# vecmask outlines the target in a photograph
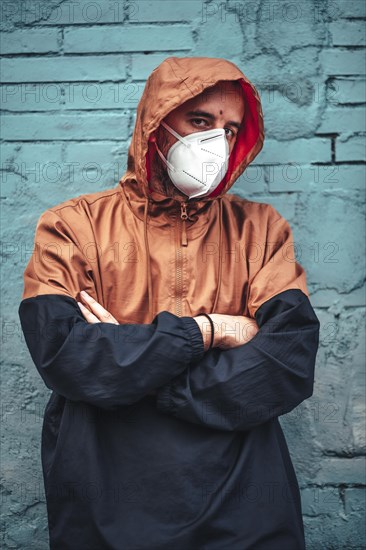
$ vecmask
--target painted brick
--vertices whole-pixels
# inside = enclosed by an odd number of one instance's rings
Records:
[[[95,2],[87,0],[79,0],[76,2],[63,2],[59,0],[43,1],[35,2],[31,1],[14,3],[13,0],[4,0],[1,4],[1,22],[9,27],[30,26],[41,23],[44,26],[60,26],[78,24],[84,24],[88,25],[100,23],[122,23],[124,19],[124,0],[106,0],[102,2]]]
[[[364,550],[366,538],[365,540],[364,518],[356,515],[345,516],[342,510],[338,510],[340,511],[327,514],[322,514],[316,517],[304,517],[304,525],[306,532],[306,550],[319,550],[319,548],[328,550]],[[318,545],[321,540],[321,546]]]
[[[83,189],[87,193],[116,186],[120,178],[125,173],[128,143],[121,144],[114,142],[90,142],[84,143],[66,144],[64,151],[64,163],[65,171],[68,167],[67,177],[66,180],[71,184],[76,184],[79,189]]]
[[[58,29],[30,29],[26,30],[20,30],[1,34],[1,49],[2,55],[9,54],[36,53],[41,53],[58,52],[60,35]]]
[[[53,157],[61,158],[62,144],[58,143],[8,143],[4,142],[1,146],[1,161],[3,166],[5,162],[9,162],[15,161],[16,163],[20,159],[25,162],[36,162],[45,161],[45,159],[55,158]]]
[[[366,508],[366,488],[345,488],[345,511],[347,515],[353,513],[360,513],[364,516]]]
[[[366,3],[361,0],[355,0],[351,1],[347,0],[339,0],[335,3],[331,4],[332,10],[336,16],[339,16],[343,18],[360,17],[366,17]]]
[[[345,307],[361,307],[366,306],[366,287],[362,286],[349,293],[345,294],[338,294],[335,290],[325,289],[316,291],[312,295],[311,301],[314,307],[327,308],[338,303],[342,309]]]
[[[94,81],[105,80],[119,81],[126,78],[126,60],[123,55],[108,55],[104,56],[78,56],[58,57],[30,58],[2,59],[2,83],[42,82]]]
[[[64,48],[65,52],[73,53],[116,52],[127,52],[142,51],[171,50],[172,46],[171,37],[174,36],[174,50],[190,51],[193,45],[191,30],[188,26],[177,25],[168,29],[165,25],[163,33],[161,26],[148,26],[142,25],[140,26],[122,27],[116,26],[85,28],[72,28],[65,30],[64,43]]]
[[[124,2],[121,0],[109,0],[101,2],[97,2],[86,0],[79,0],[76,2],[63,2],[56,6],[48,5],[42,6],[41,12],[43,16],[42,25],[72,25],[76,24],[93,25],[104,23],[123,23],[125,18],[124,11]],[[130,2],[130,7],[128,11],[132,13],[137,2]]]
[[[336,21],[329,24],[329,30],[331,34],[332,44],[334,46],[360,46],[365,45],[365,41],[366,35],[365,30],[365,26],[363,21],[346,21]]]
[[[366,464],[365,457],[344,458],[332,457],[326,457],[321,460],[319,471],[314,481],[317,483],[346,484],[355,484],[362,483],[366,484]]]
[[[2,118],[3,125],[2,136],[4,140],[22,141],[45,140],[45,141],[58,140],[72,140],[85,139],[89,140],[102,139],[112,139],[119,140],[126,139],[127,135],[128,116],[117,114],[106,115],[105,114],[74,114],[66,115],[60,114],[50,117],[46,114],[29,115],[25,114],[15,116],[5,115]]]
[[[357,76],[365,74],[364,52],[360,50],[354,51],[343,49],[333,49],[325,48],[320,52],[319,57],[324,73],[328,75],[355,75]]]
[[[162,61],[169,56],[165,53],[159,54],[131,54],[132,62],[132,78],[135,80],[146,80],[151,73]]]
[[[321,25],[314,25],[314,10],[312,2],[264,2],[259,11],[257,30],[257,43],[264,48],[271,44],[271,48],[282,55],[291,52],[294,43],[299,47],[306,47],[312,45],[320,45],[324,42],[325,30]]]
[[[2,106],[3,110],[16,112],[29,111],[46,111],[59,109],[63,100],[62,94],[65,87],[59,83],[24,83],[22,84],[5,84],[0,87],[1,93]]]
[[[342,141],[341,139],[337,139],[336,144],[336,159],[338,162],[343,161],[365,161],[366,144],[366,140],[365,136],[356,136],[350,138],[346,141]]]
[[[258,165],[253,164],[246,168],[243,174],[239,177],[231,188],[230,193],[238,194],[245,197],[249,196],[254,193],[260,193],[265,191],[266,187],[265,179],[265,175],[266,167]]]
[[[138,22],[142,23],[153,22],[172,22],[191,21],[196,19],[202,21],[205,8],[205,4],[200,0],[185,0],[182,2],[172,2],[164,0],[140,0],[129,4],[131,6],[127,9],[129,22]]]
[[[301,498],[303,514],[307,516],[317,516],[320,514],[329,513],[330,511],[337,512],[338,510],[342,510],[343,506],[341,497],[338,488],[332,487],[326,487],[322,488],[315,486],[314,487],[304,488],[301,489]]]
[[[240,27],[240,23],[233,16],[223,20],[219,17],[210,17],[205,21],[200,22],[198,36],[194,51],[196,56],[206,56],[209,50],[212,57],[221,57],[223,51],[230,51],[232,56],[240,55],[242,48],[242,40],[239,38],[241,34]]]
[[[266,144],[256,158],[257,164],[273,164],[278,163],[285,164],[292,163],[304,164],[312,162],[331,162],[331,144],[328,138],[315,138],[309,139],[296,139],[289,141],[281,141],[266,139],[265,144]]]
[[[269,190],[272,192],[295,192],[322,191],[330,189],[342,189],[365,190],[365,165],[348,165],[344,164],[334,165],[303,165],[295,163],[289,164],[281,165],[268,166],[268,172]],[[337,158],[338,162],[343,159]]]
[[[3,109],[17,112],[32,111],[43,111],[56,110],[61,108],[65,110],[93,110],[108,109],[112,110],[125,109],[136,109],[144,88],[145,82],[111,82],[107,83],[89,82],[70,82],[66,83],[56,82],[44,83],[3,84],[0,89]]]
[[[362,79],[346,78],[335,78],[330,81],[328,85],[327,96],[327,100],[329,104],[336,105],[341,104],[364,103],[366,95],[366,80]]]
[[[297,201],[296,221],[301,229],[301,262],[307,270],[307,277],[312,281],[316,281],[318,288],[328,288],[330,279],[332,282],[331,287],[341,293],[350,292],[354,289],[363,285],[364,253],[364,245],[365,223],[362,203],[358,191],[329,192],[325,190],[307,194],[300,194]],[[321,219],[321,231],[317,228]]]
[[[366,112],[364,106],[352,107],[333,107],[331,106],[326,109],[322,117],[321,123],[316,132],[317,134],[326,133],[349,133],[350,129],[354,132],[363,132],[365,129],[365,116]]]
[[[250,199],[251,200],[263,203],[267,203],[272,205],[286,220],[292,223],[295,215],[295,210],[296,196],[287,196],[285,202],[282,197],[270,196],[266,194],[256,195],[253,194]],[[241,190],[240,195],[246,198],[246,192]]]
[[[144,88],[146,82],[121,82],[99,83],[75,83],[66,87],[64,97],[64,109],[114,109],[136,109]]]

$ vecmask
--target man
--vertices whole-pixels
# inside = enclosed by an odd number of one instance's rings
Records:
[[[227,192],[260,151],[264,141],[262,106],[256,89],[234,64],[223,59],[169,57],[151,72],[138,107],[134,132],[128,154],[128,168],[116,188],[71,199],[44,212],[37,223],[34,253],[24,273],[25,286],[19,312],[24,335],[34,362],[47,387],[53,390],[45,411],[42,435],[42,463],[47,501],[51,549],[178,550],[299,550],[305,548],[299,489],[278,416],[289,412],[312,394],[320,324],[309,302],[304,269],[294,259],[292,231],[286,220],[270,205],[248,201]]]

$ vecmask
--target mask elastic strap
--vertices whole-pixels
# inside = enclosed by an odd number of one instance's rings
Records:
[[[160,150],[158,146],[156,141],[155,140],[155,145],[158,153],[161,158],[166,165],[171,169],[169,170],[176,171],[174,167],[164,156]]]
[[[187,140],[182,136],[181,136],[172,128],[166,123],[163,121],[161,121],[161,125],[165,127],[171,133],[180,141],[186,146],[190,149],[191,145],[189,141]]]

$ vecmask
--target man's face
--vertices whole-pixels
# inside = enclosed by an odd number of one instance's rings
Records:
[[[218,128],[225,129],[230,154],[233,150],[244,114],[244,101],[239,83],[235,84],[231,81],[220,81],[197,96],[187,101],[169,113],[163,120],[182,136]],[[169,149],[178,140],[161,125],[152,135],[152,140],[156,139],[158,146],[166,158]],[[156,159],[157,165],[157,175],[164,185],[173,185],[168,175],[165,164],[157,154]],[[175,195],[181,193],[175,187]]]

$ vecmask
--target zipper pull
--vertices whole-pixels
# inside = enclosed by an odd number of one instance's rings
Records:
[[[182,228],[181,245],[183,246],[187,246],[188,244],[187,240],[186,225],[186,220],[188,217],[186,206],[187,206],[185,202],[181,202],[181,214],[182,224]]]

